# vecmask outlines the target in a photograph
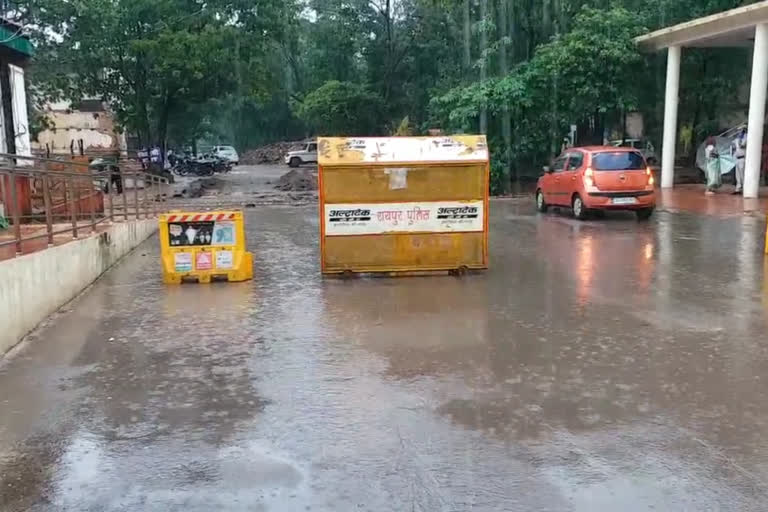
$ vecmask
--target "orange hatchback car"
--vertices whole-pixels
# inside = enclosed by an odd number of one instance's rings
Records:
[[[591,211],[612,210],[634,210],[639,220],[646,220],[652,216],[656,203],[653,175],[642,154],[632,148],[594,146],[590,147],[572,148],[555,160],[553,166],[544,168],[544,173],[538,181],[536,196],[537,207],[540,212],[546,212],[549,206],[559,206],[572,208],[574,216],[581,220],[585,219]]]

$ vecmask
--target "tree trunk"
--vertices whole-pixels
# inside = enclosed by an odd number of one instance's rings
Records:
[[[392,6],[392,0],[387,0],[386,4],[385,21],[386,25],[387,43],[386,47],[387,55],[387,72],[385,86],[384,100],[387,101],[389,99],[391,92],[391,81],[394,70],[395,52],[393,44],[393,37],[392,14],[391,10]]]
[[[245,145],[243,111],[243,96],[241,66],[240,43],[240,37],[235,37],[235,72],[236,84],[234,112],[235,128],[232,139],[236,144],[238,149],[242,149]],[[291,74],[287,68],[285,74],[288,79],[286,81],[289,92],[292,85],[289,80]]]
[[[622,136],[622,143],[623,145],[626,141],[627,137],[627,113],[625,108],[621,108]]]
[[[136,127],[140,141],[140,145],[147,148],[151,145],[152,139],[151,127],[149,118],[148,99],[148,94],[145,88],[147,82],[146,71],[144,67],[144,62],[143,55],[139,54],[136,60],[136,65],[135,92],[137,112],[136,113]]]
[[[516,0],[509,0],[508,11],[508,32],[511,43],[510,42],[509,56],[513,64],[518,62],[518,49],[517,45],[518,37],[517,12],[516,7]]]
[[[502,106],[502,133],[504,141],[504,162],[502,180],[502,188],[501,193],[506,194],[509,192],[512,145],[511,132],[511,117],[509,109],[509,105],[505,102]],[[509,71],[508,64],[507,45],[505,39],[508,35],[507,31],[508,27],[508,4],[509,0],[498,0],[498,35],[501,42],[499,50],[499,72],[502,77],[507,76]]]
[[[533,56],[535,50],[536,42],[535,25],[536,27],[536,12],[535,3],[533,0],[529,0],[526,14],[527,20],[527,49],[526,51],[527,55],[526,60],[530,60]]]
[[[464,45],[463,52],[463,66],[466,79],[471,76],[471,19],[470,0],[464,0],[463,5],[463,41]]]
[[[157,143],[161,150],[161,163],[164,163],[165,154],[167,142],[168,121],[172,104],[172,96],[170,92],[166,90],[165,96],[163,102],[158,120],[157,133]]]
[[[550,133],[551,143],[551,156],[554,157],[560,153],[562,136],[559,132],[559,115],[558,111],[559,105],[559,84],[558,77],[555,73],[553,77],[553,91],[550,116],[551,115]],[[558,37],[560,28],[559,23],[555,23],[555,37]]]
[[[555,35],[567,31],[565,14],[562,5],[562,0],[551,0],[552,4],[552,21]]]
[[[480,60],[480,78],[481,82],[485,82],[487,78],[486,56],[487,44],[487,28],[486,26],[488,14],[488,0],[480,0]],[[484,101],[480,114],[480,134],[487,134],[487,108]]]
[[[596,109],[594,114],[595,118],[594,128],[593,133],[591,144],[599,145],[603,144],[605,121],[604,115],[600,111]]]

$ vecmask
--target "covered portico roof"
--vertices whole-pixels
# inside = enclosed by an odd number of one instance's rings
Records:
[[[660,50],[671,46],[694,47],[730,47],[751,46],[754,41],[756,24],[768,23],[768,0],[767,0],[701,18],[653,32],[635,39],[636,43],[646,50]]]

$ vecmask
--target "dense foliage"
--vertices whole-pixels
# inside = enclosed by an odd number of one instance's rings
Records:
[[[242,149],[273,140],[321,134],[425,133],[429,129],[488,133],[494,155],[495,184],[506,190],[512,177],[530,174],[558,149],[570,126],[577,124],[580,142],[601,141],[605,133],[621,134],[624,116],[633,110],[643,113],[646,132],[659,146],[666,56],[640,54],[631,39],[641,33],[750,2],[736,0],[19,0],[9,14],[32,26],[39,53],[31,72],[37,99],[101,97],[109,101],[125,128],[146,143],[183,143],[193,139],[234,143]],[[696,141],[717,128],[724,110],[739,108],[735,92],[750,73],[747,50],[684,50],[680,119],[684,132]]]
[[[379,125],[382,115],[384,100],[377,94],[366,90],[365,86],[349,82],[340,82],[332,80],[325,83],[315,90],[307,94],[296,106],[296,112],[299,118],[318,135],[338,135],[375,134],[380,129]]]

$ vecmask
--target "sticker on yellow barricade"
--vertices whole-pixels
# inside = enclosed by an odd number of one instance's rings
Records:
[[[443,201],[439,202],[418,202],[354,204],[324,204],[325,218],[325,236],[370,235],[392,233],[415,233],[422,232],[441,233],[464,232],[482,232],[484,228],[484,201]]]
[[[164,282],[171,284],[179,283],[186,278],[194,279],[202,283],[210,282],[212,278],[221,278],[230,281],[244,281],[252,278],[253,274],[252,255],[246,251],[245,231],[242,212],[237,211],[197,212],[173,212],[160,216],[159,225]]]

